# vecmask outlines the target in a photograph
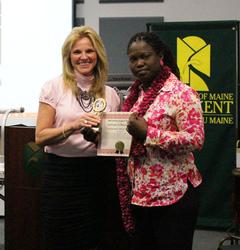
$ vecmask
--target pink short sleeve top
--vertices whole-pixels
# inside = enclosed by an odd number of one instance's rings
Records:
[[[40,94],[39,101],[51,105],[56,111],[55,121],[53,127],[59,127],[64,125],[62,124],[75,120],[83,111],[75,97],[70,90],[64,90],[64,84],[62,76],[59,76],[45,83],[42,88]],[[83,157],[96,156],[96,146],[92,143],[84,140],[83,135],[77,131],[72,134],[64,141],[60,143],[53,145],[45,146],[45,152],[52,153],[60,156],[69,157]],[[120,107],[120,99],[116,91],[111,87],[105,85],[105,91],[107,106],[105,110],[106,112],[110,112],[119,111]]]

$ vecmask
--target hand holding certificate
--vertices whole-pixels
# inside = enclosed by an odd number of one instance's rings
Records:
[[[103,112],[100,126],[100,139],[98,144],[97,153],[98,156],[108,156],[127,157],[129,156],[132,139],[132,136],[126,131],[129,116],[132,112]]]

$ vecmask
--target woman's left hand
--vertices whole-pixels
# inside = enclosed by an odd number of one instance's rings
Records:
[[[132,113],[129,117],[128,126],[127,124],[127,129],[128,133],[132,135],[135,139],[138,139],[142,141],[145,141],[147,133],[147,127],[148,127],[147,123],[143,117],[138,116],[138,114],[136,113]]]

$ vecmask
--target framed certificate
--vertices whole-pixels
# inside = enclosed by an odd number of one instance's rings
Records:
[[[100,139],[98,144],[97,153],[98,156],[108,156],[125,157],[129,156],[132,139],[132,136],[128,133],[126,129],[129,116],[132,113],[128,112],[103,112],[100,127]]]

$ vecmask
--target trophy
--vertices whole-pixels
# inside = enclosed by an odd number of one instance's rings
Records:
[[[106,109],[106,104],[107,106],[106,100],[103,98],[97,98],[93,103],[93,111],[96,115],[100,116],[102,112]],[[99,127],[93,127],[92,129],[97,132],[99,131]]]
[[[105,110],[106,106],[106,102],[104,98],[100,98],[96,99],[93,103],[93,112],[98,115],[99,115]]]
[[[90,141],[96,143],[96,139],[99,133],[99,126],[95,126],[97,127],[90,127],[92,128],[86,127],[82,127],[80,131],[83,135],[85,140]],[[93,103],[92,108],[92,112],[97,115],[100,116],[101,114],[105,109],[107,104],[106,103],[105,99],[101,98],[97,98]]]

